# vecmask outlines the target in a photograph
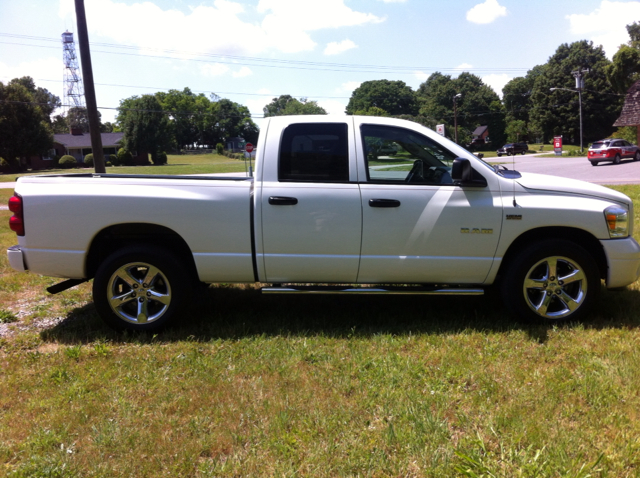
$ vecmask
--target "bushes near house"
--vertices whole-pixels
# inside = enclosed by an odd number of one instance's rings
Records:
[[[84,162],[85,166],[89,167],[93,167],[94,165],[94,156],[91,152],[90,154],[87,154],[84,158]]]
[[[217,154],[222,155],[223,155],[224,149],[224,147],[222,143],[218,143],[217,142],[216,147]]]
[[[133,157],[131,153],[123,148],[120,148],[117,153],[116,158],[117,156],[117,165],[121,166],[125,165],[130,166],[128,165],[133,165]]]
[[[167,160],[168,161],[166,152],[162,151],[152,155],[152,160],[154,165],[162,165],[167,164]]]
[[[72,156],[68,155],[64,155],[59,161],[59,167],[64,169],[68,169],[75,168],[77,165],[77,159]]]

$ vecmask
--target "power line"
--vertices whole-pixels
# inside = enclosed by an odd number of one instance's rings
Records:
[[[118,54],[133,56],[205,62],[209,62],[214,59],[218,63],[238,65],[253,66],[323,71],[368,72],[383,72],[399,74],[414,74],[418,71],[462,71],[457,67],[407,66],[392,65],[352,64],[277,59],[202,52],[191,52],[187,51],[144,47],[133,45],[93,42],[91,46],[125,50],[142,50],[160,53],[159,55],[150,55],[139,53],[129,53],[98,50],[92,50],[99,53]],[[4,33],[0,33],[4,37],[36,41],[57,42],[60,40],[47,37],[42,37]],[[468,71],[487,72],[500,72],[511,73],[528,71],[528,68],[494,68],[469,68]],[[0,43],[45,48],[58,48],[51,46],[30,44],[26,43],[0,42]],[[182,55],[180,57],[166,55]]]

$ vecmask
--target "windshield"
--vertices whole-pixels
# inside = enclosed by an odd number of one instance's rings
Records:
[[[600,141],[601,142],[597,142],[593,143],[592,148],[593,149],[598,149],[605,148],[609,147],[610,143],[609,141],[604,142]]]

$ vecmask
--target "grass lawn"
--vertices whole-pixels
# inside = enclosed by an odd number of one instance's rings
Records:
[[[263,296],[252,286],[220,285],[203,289],[180,325],[157,335],[116,334],[101,324],[90,300],[90,282],[51,297],[43,289],[59,280],[10,270],[5,249],[17,241],[8,227],[9,211],[0,211],[0,472],[0,476],[39,477],[390,476],[611,477],[640,476],[640,290],[637,283],[622,291],[604,291],[589,321],[552,326],[523,324],[507,316],[494,296],[451,298],[397,297]],[[640,212],[640,186],[615,187],[631,196]],[[0,204],[5,204],[12,190],[0,190]]]
[[[157,166],[153,165],[147,166],[136,166],[112,167],[106,168],[107,173],[114,174],[140,174],[173,175],[203,174],[210,173],[245,172],[245,165],[244,161],[230,158],[215,154],[204,154],[202,155],[168,155],[168,161],[167,165]],[[0,182],[13,182],[19,177],[27,175],[56,174],[83,173],[91,173],[95,170],[91,168],[70,169],[58,169],[54,170],[38,171],[16,174],[0,174]]]

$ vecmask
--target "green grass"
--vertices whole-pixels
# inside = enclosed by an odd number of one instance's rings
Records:
[[[106,168],[107,174],[143,174],[166,175],[208,174],[210,173],[245,172],[245,164],[243,160],[232,159],[216,154],[205,154],[201,155],[168,155],[168,164],[160,166],[151,165],[147,166],[111,167]],[[38,171],[31,171],[26,173],[12,174],[0,174],[0,182],[13,182],[20,176],[50,174],[89,173],[93,172],[93,168],[83,168],[79,169],[61,169]]]
[[[4,249],[0,257],[0,310],[19,321],[1,325],[12,332],[0,339],[0,475],[24,477],[65,476],[77,477],[350,476],[538,476],[636,476],[640,475],[640,396],[637,385],[640,374],[640,289],[637,283],[620,292],[603,291],[601,300],[589,321],[552,326],[522,324],[507,316],[492,295],[482,298],[263,296],[252,286],[221,285],[204,289],[180,324],[158,335],[116,334],[100,323],[90,299],[90,283],[52,297],[42,290],[58,280],[9,270]],[[17,241],[6,225],[10,212],[0,210],[0,241],[5,249]],[[615,187],[631,196],[640,212],[640,186]],[[0,201],[4,204],[12,192],[0,189]]]

